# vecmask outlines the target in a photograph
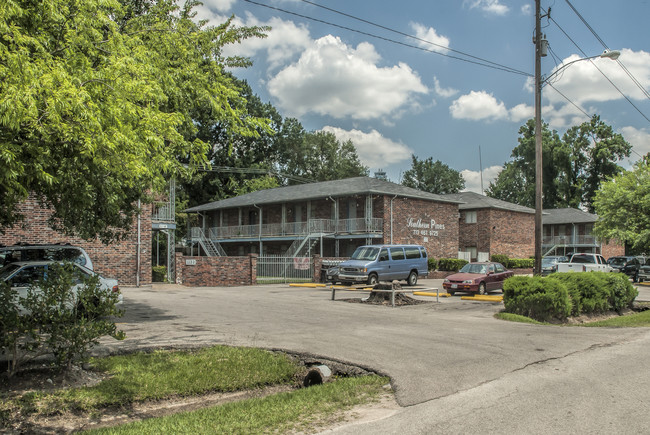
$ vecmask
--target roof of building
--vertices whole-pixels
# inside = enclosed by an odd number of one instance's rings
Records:
[[[438,195],[407,187],[391,182],[369,177],[356,177],[352,178],[290,186],[263,190],[235,197],[209,203],[189,208],[185,212],[200,212],[246,206],[270,204],[340,197],[363,194],[387,195],[449,203],[461,203],[462,201],[446,195]]]
[[[483,195],[470,191],[453,194],[449,194],[445,196],[463,203],[459,205],[459,210],[467,210],[489,208],[510,211],[535,214],[535,210],[531,208],[515,204]]]
[[[598,216],[594,214],[583,211],[579,209],[569,208],[563,208],[561,209],[544,209],[543,212],[542,221],[544,225],[578,223],[593,223],[598,220]]]

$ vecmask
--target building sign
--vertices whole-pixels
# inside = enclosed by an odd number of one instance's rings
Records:
[[[407,228],[409,228],[415,236],[432,237],[438,237],[440,231],[445,229],[444,224],[439,224],[433,219],[424,219],[407,218]],[[428,239],[425,239],[426,242]]]

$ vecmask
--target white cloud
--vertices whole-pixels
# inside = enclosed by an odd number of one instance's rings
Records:
[[[481,172],[465,169],[460,172],[465,181],[465,187],[464,191],[470,191],[482,194],[481,189]],[[483,169],[482,173],[483,185],[485,191],[489,186],[490,182],[494,182],[497,177],[503,168],[502,166],[493,166]]]
[[[436,30],[432,27],[427,27],[421,24],[412,22],[410,25],[415,32],[415,36],[419,39],[417,42],[420,47],[442,53],[447,53],[450,45],[450,40],[446,37],[437,34]]]
[[[471,91],[470,93],[460,97],[453,102],[450,107],[450,112],[453,118],[457,119],[482,120],[488,120],[507,119],[508,115],[508,111],[503,102],[497,100],[493,95],[483,91]]]
[[[442,88],[439,81],[437,77],[434,76],[433,81],[434,79],[434,90],[436,94],[440,96],[445,98],[449,98],[453,96],[459,92],[458,90],[451,88]]]
[[[377,131],[373,129],[368,133],[354,129],[350,131],[335,127],[329,126],[325,126],[322,131],[333,133],[339,141],[344,141],[351,140],[354,144],[361,162],[370,168],[387,168],[389,165],[402,162],[410,159],[413,151],[405,145],[391,140],[383,136]]]
[[[278,106],[290,116],[300,116],[310,112],[322,115],[329,115],[336,118],[350,117],[356,119],[372,119],[395,114],[400,108],[413,104],[416,94],[425,94],[429,91],[422,83],[418,75],[407,65],[403,63],[390,67],[378,67],[380,57],[371,44],[362,42],[355,48],[347,46],[337,37],[329,35],[315,41],[302,54],[298,61],[282,70],[268,82],[268,89],[271,95],[277,99]]]
[[[210,10],[215,10],[223,12],[228,12],[232,7],[232,5],[238,0],[203,0],[202,8],[206,8]]]
[[[232,56],[236,55],[240,56],[251,57],[261,52],[266,52],[269,69],[274,69],[279,67],[289,61],[303,51],[313,43],[308,29],[302,24],[298,25],[292,21],[287,21],[274,17],[265,22],[260,21],[248,12],[245,20],[235,18],[235,25],[240,26],[270,26],[271,30],[267,34],[267,38],[249,38],[237,44],[227,45],[222,52],[227,56]]]
[[[511,121],[515,122],[519,122],[527,120],[533,118],[535,115],[534,111],[534,107],[522,103],[510,109],[509,110],[509,117]]]
[[[508,6],[501,4],[499,0],[465,0],[463,4],[472,9],[477,8],[482,10],[485,12],[496,15],[505,15],[509,10]]]
[[[640,89],[636,86],[617,62],[604,58],[597,58],[590,61],[584,60],[576,61],[582,58],[577,55],[573,55],[563,60],[563,65],[577,61],[558,73],[555,77],[550,77],[560,68],[556,68],[546,76],[550,78],[554,88],[561,92],[570,100],[577,104],[582,104],[588,102],[600,102],[618,100],[624,98],[607,79],[611,80],[625,95],[633,99],[642,100],[646,98]],[[642,51],[635,52],[628,49],[623,49],[619,60],[646,89],[650,89],[650,53]],[[562,95],[552,90],[549,86],[544,86],[543,91],[543,96],[553,103],[566,101]],[[603,76],[600,71],[608,77]]]
[[[620,132],[628,143],[632,144],[633,152],[630,157],[630,160],[635,161],[639,160],[640,156],[644,156],[650,152],[650,129],[639,129],[629,126],[620,129]]]
[[[528,4],[526,4],[521,7],[521,13],[524,15],[528,16],[532,15],[533,11],[532,5]]]

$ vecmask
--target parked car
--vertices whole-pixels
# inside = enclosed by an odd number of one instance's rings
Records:
[[[591,253],[578,253],[571,255],[570,260],[567,262],[557,264],[557,272],[578,272],[593,271],[610,272],[611,268],[603,256],[599,254]]]
[[[568,262],[569,261],[568,257],[564,256],[546,256],[542,258],[541,273],[542,276],[546,276],[552,273],[557,272],[558,267],[557,266],[558,263]]]
[[[370,285],[374,285],[381,281],[404,280],[411,286],[416,285],[419,276],[428,276],[428,262],[426,249],[419,245],[365,245],[357,248],[352,255],[350,259],[343,262],[338,266],[339,273],[338,278],[342,283],[364,282]]]
[[[339,281],[339,268],[338,266],[335,266],[328,268],[326,274],[326,281],[335,284]]]
[[[15,262],[38,261],[71,261],[87,268],[93,271],[93,264],[89,256],[83,248],[69,244],[42,244],[38,245],[22,244],[8,246],[0,246],[0,267]]]
[[[617,272],[624,273],[632,278],[633,282],[637,282],[639,278],[639,273],[641,265],[637,257],[631,256],[617,256],[613,257],[610,257],[607,261],[611,268],[612,268],[612,272]]]
[[[639,272],[638,278],[638,282],[650,281],[650,261],[645,263],[647,264],[640,267]]]
[[[48,273],[52,270],[52,265],[62,263],[49,261],[37,261],[33,262],[19,262],[8,264],[0,270],[0,280],[8,283],[16,291],[19,298],[24,298],[28,295],[28,290],[40,279],[46,278]],[[99,276],[100,286],[107,292],[119,293],[117,304],[121,304],[123,299],[116,279],[111,279],[105,278],[86,268],[76,263],[72,263],[76,280],[72,289],[75,296],[81,287],[82,279],[88,277],[95,275]],[[20,309],[22,314],[29,314],[21,305]]]
[[[493,290],[502,289],[504,280],[514,275],[513,271],[505,269],[502,264],[494,262],[476,262],[469,263],[462,267],[458,273],[448,276],[443,282],[443,287],[451,296],[458,292],[474,292],[483,295]]]

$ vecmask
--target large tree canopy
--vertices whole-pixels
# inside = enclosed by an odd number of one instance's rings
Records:
[[[650,249],[650,153],[644,159],[636,164],[633,170],[622,173],[603,183],[595,196],[594,205],[599,218],[595,225],[595,234],[604,239],[612,239],[629,244],[634,251],[640,253],[647,253]]]
[[[543,208],[585,207],[593,212],[593,198],[603,180],[619,173],[622,169],[617,162],[630,155],[631,147],[620,134],[615,134],[610,126],[603,123],[598,116],[594,116],[591,120],[568,129],[561,139],[556,131],[550,131],[547,124],[542,125]],[[512,159],[504,164],[504,168],[497,178],[487,189],[488,196],[535,208],[535,123],[532,119],[519,129],[519,145],[512,150]]]
[[[168,177],[186,174],[206,159],[207,144],[196,136],[197,124],[193,116],[200,110],[214,124],[220,124],[235,136],[253,135],[260,129],[266,128],[264,120],[247,116],[245,102],[231,78],[223,70],[225,64],[245,66],[244,59],[224,59],[221,55],[222,46],[250,37],[261,37],[265,28],[234,28],[230,22],[213,28],[194,20],[192,9],[198,3],[190,2],[179,8],[173,0],[150,2],[135,0],[5,0],[0,3],[0,231],[18,222],[17,205],[31,194],[54,211],[51,223],[55,228],[87,238],[100,237],[105,241],[120,236],[138,211],[137,202],[145,193],[162,187]]]
[[[455,170],[438,160],[434,162],[432,156],[422,161],[412,154],[412,167],[404,173],[402,185],[428,192],[436,194],[444,194],[457,193],[465,187],[465,182],[460,172]]]

